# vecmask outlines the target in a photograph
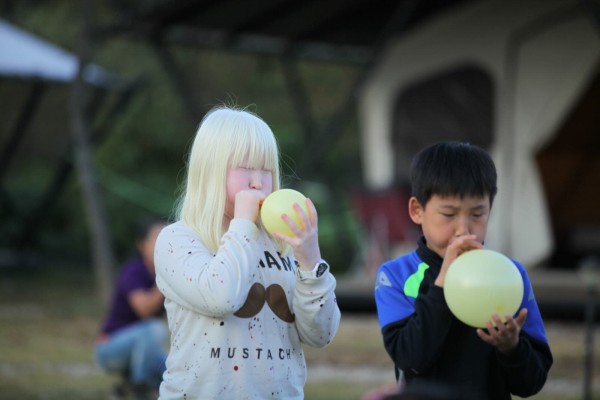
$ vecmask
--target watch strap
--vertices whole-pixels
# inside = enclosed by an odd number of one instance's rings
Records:
[[[328,270],[330,268],[328,263],[322,259],[316,263],[313,269],[308,271],[301,270],[298,266],[296,271],[297,275],[300,280],[309,279],[317,279],[323,276]]]

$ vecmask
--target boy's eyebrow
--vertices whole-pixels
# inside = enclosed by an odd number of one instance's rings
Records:
[[[445,211],[451,211],[453,212],[459,209],[460,207],[449,204],[443,204],[439,206],[439,209]]]
[[[441,203],[440,208],[450,208],[455,209],[453,208],[458,208],[458,207],[451,204],[442,204]]]
[[[472,209],[476,209],[485,208],[487,207],[487,203],[483,202],[482,203],[477,205],[473,207],[470,208]]]
[[[440,208],[455,210],[460,208],[460,206],[456,206],[452,204],[444,204],[440,205]],[[476,205],[472,207],[469,208],[472,210],[483,209],[487,207],[487,204],[484,202],[481,203]]]

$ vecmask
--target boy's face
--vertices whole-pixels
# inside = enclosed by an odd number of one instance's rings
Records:
[[[424,208],[414,196],[409,199],[409,213],[412,220],[421,226],[428,247],[443,258],[447,247],[456,237],[469,234],[476,235],[477,241],[484,243],[490,212],[490,203],[489,196],[479,197],[467,197],[461,198],[457,196],[443,197],[434,194]]]

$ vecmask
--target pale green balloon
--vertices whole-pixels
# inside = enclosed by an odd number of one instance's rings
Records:
[[[503,322],[507,321],[505,315],[515,316],[522,301],[524,290],[522,277],[516,266],[509,258],[498,252],[486,249],[476,249],[461,254],[450,266],[447,272],[444,283],[444,295],[449,308],[456,317],[467,325],[478,328],[485,328],[493,313],[497,313]]]
[[[265,229],[271,234],[274,232],[279,232],[289,236],[296,236],[289,227],[282,219],[282,214],[287,214],[301,229],[303,226],[300,217],[293,207],[293,203],[298,203],[308,217],[309,213],[306,203],[306,197],[301,193],[292,189],[280,189],[268,195],[263,202],[260,213],[262,223]]]

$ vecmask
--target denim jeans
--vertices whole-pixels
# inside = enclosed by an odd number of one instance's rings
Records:
[[[132,384],[146,384],[152,387],[158,387],[162,379],[162,375],[166,368],[165,364],[167,353],[164,348],[168,330],[164,321],[160,319],[147,319],[121,329],[111,334],[107,340],[96,344],[95,354],[98,365],[108,372],[124,375]]]

